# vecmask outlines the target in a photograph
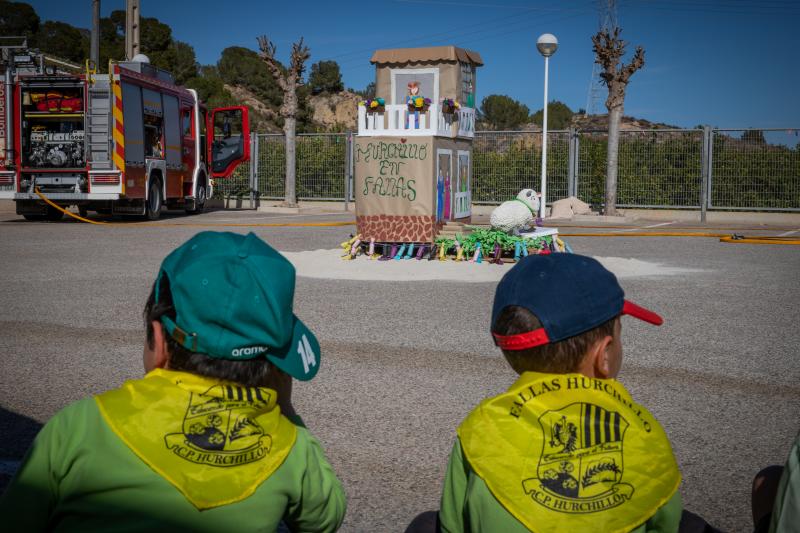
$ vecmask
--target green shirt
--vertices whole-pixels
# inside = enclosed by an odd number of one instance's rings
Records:
[[[773,510],[769,533],[785,533],[796,532],[800,521],[800,435],[799,433],[791,449],[780,481]]]
[[[312,532],[335,531],[342,522],[346,507],[345,494],[319,444],[304,427],[298,427],[296,441],[283,464],[250,497],[238,502],[199,512],[176,488],[150,468],[123,443],[104,421],[93,398],[88,398],[70,405],[55,415],[39,433],[6,492],[0,499],[0,516],[4,517],[4,531],[145,531],[168,530],[205,531],[275,531],[282,520],[293,530]]]
[[[460,440],[456,439],[449,461],[445,479],[439,514],[442,529],[444,533],[468,532],[493,532],[514,533],[527,531],[524,525],[515,518],[500,504],[480,477],[473,472],[461,448]],[[682,504],[680,496],[678,492],[664,505],[644,524],[632,531],[636,533],[655,532],[677,532],[682,512]]]

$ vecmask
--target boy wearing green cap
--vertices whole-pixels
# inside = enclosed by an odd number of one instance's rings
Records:
[[[143,357],[146,377],[127,382],[120,388],[72,404],[55,415],[40,432],[0,502],[0,513],[9,531],[124,529],[128,530],[275,531],[282,521],[293,531],[335,531],[345,515],[345,492],[318,444],[291,408],[291,380],[311,380],[319,369],[320,347],[312,332],[293,314],[294,268],[283,256],[253,234],[244,235],[203,231],[165,258],[144,311],[147,333]]]

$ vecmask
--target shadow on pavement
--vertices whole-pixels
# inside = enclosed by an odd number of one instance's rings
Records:
[[[4,491],[15,470],[14,466],[24,455],[43,424],[35,420],[0,407],[0,446],[0,494]]]

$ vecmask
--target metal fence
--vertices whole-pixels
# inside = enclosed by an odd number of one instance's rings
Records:
[[[800,129],[707,129],[624,130],[620,132],[618,178],[618,205],[622,207],[800,211]],[[472,200],[477,204],[496,204],[513,197],[523,188],[540,189],[542,132],[477,132],[473,144]],[[548,202],[574,195],[598,208],[603,203],[607,156],[607,131],[548,131]],[[352,191],[352,154],[354,133],[298,134],[297,139],[297,195],[300,200],[344,200],[346,191]],[[225,197],[279,199],[284,195],[285,153],[284,137],[279,134],[253,134],[251,162],[241,166],[231,178],[217,181],[215,195]]]
[[[345,133],[335,134],[299,134],[296,138],[296,191],[299,200],[334,200],[343,201],[345,197],[345,177],[348,173],[346,166],[352,135]],[[264,199],[280,199],[284,197],[285,161],[285,147],[284,136],[280,134],[253,134],[251,140],[251,158],[250,162],[240,166],[231,178],[216,180],[215,196],[248,198],[252,196]]]

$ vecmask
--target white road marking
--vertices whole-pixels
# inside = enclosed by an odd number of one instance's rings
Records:
[[[675,223],[675,221],[670,221],[672,222],[667,222],[646,226],[643,228],[652,228],[670,225]]]
[[[350,213],[343,211],[340,213],[305,214],[295,214],[271,216],[256,216],[250,215],[249,217],[235,218],[227,218],[221,219],[209,216],[210,222],[234,222],[251,223],[256,221],[263,222],[267,222],[275,220],[294,218],[305,217],[311,218],[316,217],[334,216],[346,215]]]
[[[670,221],[672,222],[667,222],[650,225],[642,227],[638,227],[619,230],[618,233],[627,232],[633,232],[640,231],[644,229],[648,229],[653,228],[670,225],[675,223],[675,221]]]
[[[798,233],[800,233],[800,229],[798,229],[796,230],[788,231],[780,234],[777,236],[781,237],[788,236]]]

